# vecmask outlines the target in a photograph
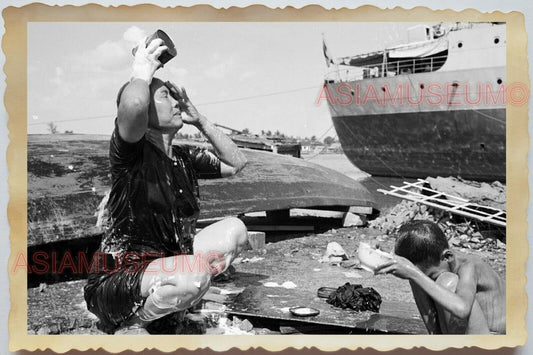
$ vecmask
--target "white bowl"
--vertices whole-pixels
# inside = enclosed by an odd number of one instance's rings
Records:
[[[367,271],[374,272],[377,267],[389,261],[393,258],[391,254],[381,251],[382,250],[372,248],[368,243],[360,242],[358,250],[358,257],[361,263],[361,267]]]

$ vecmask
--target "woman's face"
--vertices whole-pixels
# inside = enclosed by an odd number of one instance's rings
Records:
[[[151,99],[151,103],[149,111],[149,126],[164,131],[170,130],[175,131],[180,129],[183,125],[181,114],[178,104],[178,101],[173,98],[170,94],[170,90],[160,79],[154,78],[150,86]]]

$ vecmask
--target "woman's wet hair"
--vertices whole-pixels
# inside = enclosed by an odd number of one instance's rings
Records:
[[[436,223],[430,221],[420,220],[416,220],[407,223],[401,226],[397,233],[395,248],[395,254],[406,258],[415,264],[428,263],[434,265],[439,263],[443,252],[449,248],[446,236]]]

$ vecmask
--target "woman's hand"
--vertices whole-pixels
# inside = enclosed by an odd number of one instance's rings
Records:
[[[161,62],[158,59],[162,52],[168,49],[167,45],[163,45],[163,40],[158,38],[151,41],[147,47],[145,44],[147,39],[145,38],[139,42],[137,48],[132,66],[132,79],[142,79],[149,83],[151,83],[153,77],[156,70],[162,66]]]
[[[165,84],[168,87],[173,98],[178,101],[179,106],[182,112],[186,113],[187,117],[183,117],[182,119],[184,123],[193,125],[197,127],[201,125],[202,121],[204,118],[198,111],[189,98],[184,87],[180,88],[168,80]]]
[[[164,84],[170,89],[171,96],[177,101],[182,112],[186,113],[186,117],[182,117],[183,123],[194,125],[208,140],[212,145],[217,156],[222,161],[220,172],[223,177],[234,175],[242,169],[246,164],[246,158],[233,141],[221,131],[217,129],[215,125],[208,121],[206,117],[199,113],[190,100],[184,88],[180,88],[168,81]]]
[[[412,262],[405,258],[394,254],[392,260],[381,265],[376,268],[375,274],[385,274],[389,273],[400,278],[404,279],[408,279],[413,280],[421,271]]]

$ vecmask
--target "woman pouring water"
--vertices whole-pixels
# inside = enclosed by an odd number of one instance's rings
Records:
[[[147,333],[144,327],[152,321],[174,312],[185,310],[197,303],[207,291],[212,277],[226,270],[247,241],[246,227],[238,218],[229,218],[208,226],[195,235],[195,223],[199,214],[197,178],[216,178],[236,174],[246,165],[246,159],[233,142],[198,112],[183,89],[153,76],[162,65],[160,58],[174,51],[171,41],[154,38],[141,41],[135,53],[132,68],[131,80],[120,89],[117,99],[118,112],[110,143],[110,155],[112,186],[108,204],[110,226],[103,237],[98,255],[98,263],[94,263],[84,290],[88,309],[99,317],[99,327],[109,333]],[[194,126],[212,143],[215,154],[200,148],[173,146],[172,140],[185,123]]]

